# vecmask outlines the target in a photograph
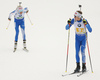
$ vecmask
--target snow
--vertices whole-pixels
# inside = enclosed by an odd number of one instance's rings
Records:
[[[99,0],[20,0],[21,2],[22,1],[22,6],[24,7],[28,7],[29,11],[28,15],[29,15],[30,18],[34,25],[31,25],[31,24],[26,14],[25,17],[26,33],[27,45],[28,50],[29,48],[29,53],[22,50],[23,47],[21,29],[20,30],[19,36],[18,47],[17,51],[13,54],[14,39],[15,33],[14,27],[13,16],[9,27],[6,31],[6,28],[9,22],[7,19],[10,12],[14,10],[17,7],[19,0],[6,0],[2,0],[0,4],[1,8],[0,6],[1,14],[0,12],[1,17],[0,22],[0,50],[0,80],[81,80],[99,80],[100,78],[100,73],[99,75],[100,69],[100,57],[99,59],[100,53],[100,48],[99,50],[100,40],[99,33],[100,29],[99,25],[100,11],[99,9],[100,5],[99,6],[100,1]],[[90,63],[89,60],[87,48],[86,49],[86,54],[87,68],[89,71],[85,74],[78,78],[77,75],[62,77],[62,74],[65,74],[65,68],[67,49],[68,31],[65,30],[65,24],[66,26],[68,18],[73,18],[74,14],[75,11],[79,9],[77,5],[82,4],[82,6],[83,16],[87,19],[91,26],[93,30],[93,32],[92,33],[88,33],[88,39],[90,51],[94,73],[91,73]],[[72,73],[75,68],[75,40],[74,26],[71,27],[70,36],[70,41],[69,54],[68,59],[69,57],[68,64],[68,69],[67,73]],[[80,56],[81,58],[81,53]]]

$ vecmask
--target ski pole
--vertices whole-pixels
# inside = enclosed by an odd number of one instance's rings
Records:
[[[89,47],[87,36],[86,31],[86,25],[84,23],[85,31],[86,39],[88,51],[90,63],[91,69],[92,74],[93,72],[93,71],[91,59]]]
[[[67,70],[68,58],[69,47],[69,43],[70,31],[70,25],[69,23],[69,27],[68,36],[68,41],[67,48],[67,52],[66,63],[66,71],[64,72],[67,72]]]
[[[33,24],[29,17],[27,13],[26,13],[29,20],[31,24],[32,26]]]
[[[10,20],[6,29],[8,29],[9,26],[11,21]]]

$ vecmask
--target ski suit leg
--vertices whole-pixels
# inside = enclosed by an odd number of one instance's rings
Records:
[[[85,52],[86,43],[86,39],[84,39],[83,41],[82,39],[81,49],[82,59],[82,63],[86,63],[86,59]]]
[[[25,25],[23,20],[21,24],[22,25],[20,25],[22,33],[23,40],[26,40],[25,29]]]
[[[15,32],[16,30],[15,39],[16,43],[18,41],[19,29],[19,25],[16,21],[15,23]]]
[[[76,54],[76,62],[79,63],[80,61],[79,53],[80,49],[80,42],[77,38],[76,36],[75,42]]]

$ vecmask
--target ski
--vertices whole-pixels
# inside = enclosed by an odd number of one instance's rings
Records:
[[[12,51],[15,52],[16,52],[16,50]]]
[[[29,52],[29,50],[25,48],[23,48],[24,51]],[[14,49],[13,52],[16,52],[16,49]]]
[[[77,74],[81,72],[83,71],[81,71],[79,72],[74,72],[67,74],[62,75],[63,77],[69,75]]]
[[[25,48],[22,49],[27,52],[29,51],[29,50]]]
[[[15,52],[17,50],[15,49],[12,51]]]
[[[88,72],[88,70],[84,72],[82,72],[78,75],[76,76],[79,77],[87,72]]]

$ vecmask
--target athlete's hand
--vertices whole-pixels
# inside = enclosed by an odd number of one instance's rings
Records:
[[[70,19],[66,22],[69,24],[71,24],[71,19]]]
[[[83,18],[83,22],[86,26],[87,23],[88,22],[84,19]]]
[[[10,20],[12,19],[8,18],[9,21],[12,21]]]
[[[30,12],[28,11],[27,9],[26,13]]]

